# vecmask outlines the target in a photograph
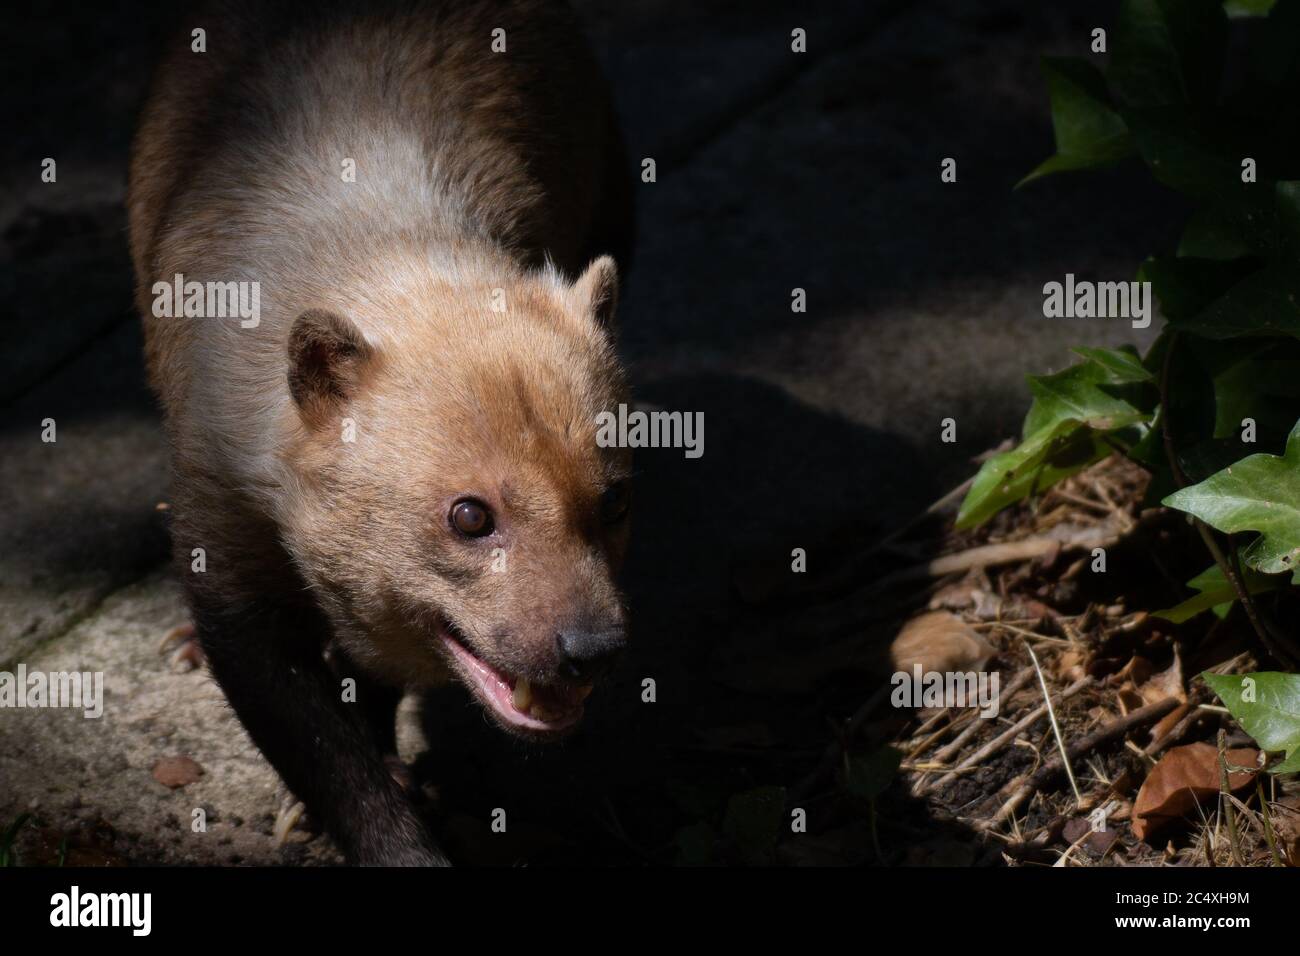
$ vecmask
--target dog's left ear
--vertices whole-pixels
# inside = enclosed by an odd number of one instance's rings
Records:
[[[618,295],[618,275],[616,263],[610,256],[601,256],[590,264],[574,285],[573,290],[582,307],[592,314],[603,328],[612,331]]]
[[[349,401],[356,397],[367,370],[375,360],[375,351],[366,341],[360,330],[347,318],[326,310],[312,309],[300,314],[292,325],[288,341],[288,379],[289,391],[303,418],[309,425],[318,426],[340,414]]]

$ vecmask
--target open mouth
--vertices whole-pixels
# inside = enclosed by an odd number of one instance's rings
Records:
[[[581,720],[584,711],[583,702],[593,689],[590,684],[564,686],[532,684],[527,679],[500,671],[473,653],[448,626],[438,627],[438,637],[454,659],[465,682],[485,706],[509,729],[533,735],[555,734],[573,727]]]

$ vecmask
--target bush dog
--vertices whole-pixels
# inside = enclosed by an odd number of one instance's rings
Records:
[[[578,723],[591,685],[625,644],[625,606],[615,581],[628,535],[628,452],[598,445],[596,418],[626,396],[610,328],[629,217],[621,148],[597,66],[570,11],[550,0],[324,3],[226,2],[189,16],[157,72],[133,145],[128,196],[129,228],[150,380],[163,406],[173,465],[172,536],[200,647],[238,718],[290,788],[355,863],[436,864],[446,861],[391,769],[395,705],[403,690],[461,681],[503,729],[531,739],[556,739]]]

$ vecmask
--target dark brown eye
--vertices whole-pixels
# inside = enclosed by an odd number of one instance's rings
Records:
[[[601,507],[602,521],[611,524],[615,523],[626,517],[630,507],[630,487],[628,481],[619,481],[609,487],[602,496]]]
[[[459,501],[453,506],[449,517],[452,525],[458,532],[468,537],[481,537],[490,534],[493,529],[491,514],[485,505],[477,501],[468,499]]]

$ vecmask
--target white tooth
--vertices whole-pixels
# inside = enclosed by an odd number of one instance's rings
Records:
[[[512,699],[513,704],[516,710],[522,713],[527,713],[532,703],[532,695],[529,683],[525,678],[520,677],[517,681],[513,692]]]

